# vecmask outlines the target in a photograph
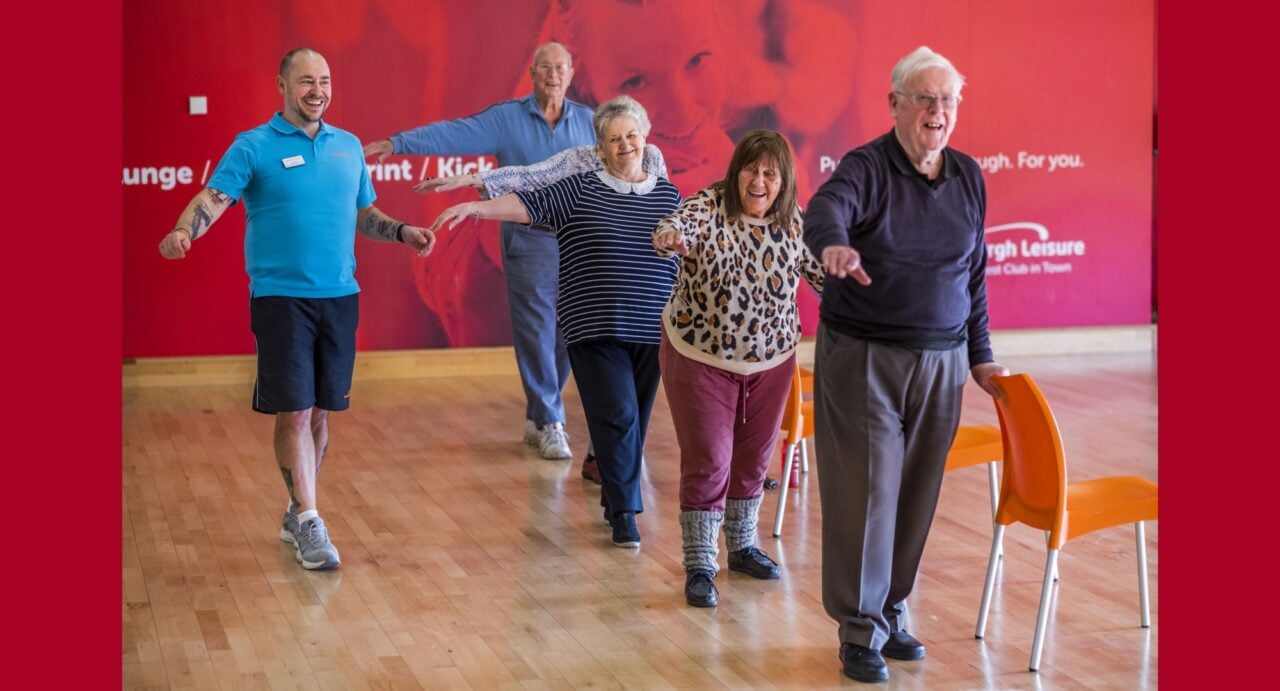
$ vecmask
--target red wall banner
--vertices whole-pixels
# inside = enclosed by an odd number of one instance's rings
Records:
[[[946,55],[968,79],[951,144],[981,162],[988,182],[987,243],[991,322],[994,329],[1148,323],[1151,317],[1154,4],[1151,0],[1084,0],[1072,3],[977,0],[822,1],[598,0],[373,0],[326,3],[278,0],[183,3],[137,0],[124,4],[123,174],[124,357],[252,353],[243,256],[244,211],[238,206],[227,212],[184,261],[165,261],[155,248],[192,196],[201,189],[235,134],[265,122],[282,104],[273,82],[280,57],[301,44],[323,52],[333,73],[334,95],[326,120],[370,142],[430,121],[469,115],[494,102],[529,92],[527,70],[534,47],[552,37],[574,51],[576,73],[570,96],[590,105],[624,92],[646,105],[654,127],[649,142],[663,149],[675,183],[686,195],[722,177],[736,136],[753,127],[775,128],[787,135],[796,152],[801,202],[805,204],[844,153],[889,130],[889,72],[899,57],[924,44]],[[482,223],[442,233],[433,255],[419,260],[401,246],[356,240],[361,300],[361,350],[503,345],[511,342],[496,223]],[[489,156],[400,156],[370,166],[380,208],[394,217],[426,225],[446,206],[475,197],[469,190],[418,197],[410,187],[424,177],[457,174],[496,164]],[[816,328],[816,297],[805,292],[802,313],[807,334]],[[205,97],[208,114],[189,114],[192,96]]]

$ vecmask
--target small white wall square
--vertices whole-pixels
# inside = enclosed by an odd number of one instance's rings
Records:
[[[207,96],[189,96],[189,115],[205,115],[208,111]]]

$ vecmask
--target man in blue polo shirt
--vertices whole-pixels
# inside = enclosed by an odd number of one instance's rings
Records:
[[[537,48],[530,71],[534,92],[522,98],[499,102],[470,117],[428,124],[366,145],[365,156],[376,155],[379,163],[392,154],[435,155],[495,155],[500,166],[538,163],[565,149],[595,143],[591,108],[564,98],[573,76],[572,56],[562,44],[551,42]],[[556,322],[559,252],[554,234],[533,230],[515,223],[501,223],[501,245],[516,359],[527,401],[524,442],[537,447],[543,459],[570,459],[562,393],[571,370],[564,341]]]
[[[275,84],[283,99],[283,109],[267,123],[238,135],[221,160],[207,187],[196,195],[158,247],[166,259],[181,259],[237,199],[244,198],[246,219],[245,255],[251,295],[251,324],[256,343],[258,368],[253,397],[253,410],[275,416],[274,450],[290,499],[282,520],[281,539],[295,545],[295,556],[305,569],[336,569],[341,561],[317,510],[316,481],[328,443],[328,412],[348,409],[354,361],[359,287],[355,279],[354,231],[375,240],[405,243],[425,257],[436,241],[431,231],[391,219],[374,207],[375,195],[358,138],[321,120],[332,99],[330,69],[320,53],[301,47],[284,55]]]

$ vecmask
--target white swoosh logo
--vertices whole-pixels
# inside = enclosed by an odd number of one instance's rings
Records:
[[[1015,222],[986,228],[984,232],[988,234],[1005,231],[1014,230],[1031,230],[1037,233],[1041,241],[1047,241],[1049,238],[1049,231],[1044,225],[1030,222]]]

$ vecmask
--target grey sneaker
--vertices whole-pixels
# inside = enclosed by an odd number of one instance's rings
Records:
[[[545,424],[540,433],[539,452],[542,459],[555,460],[571,459],[572,455],[568,442],[568,436],[561,422]]]
[[[340,564],[340,557],[337,549],[330,541],[322,518],[318,516],[298,525],[298,530],[291,534],[287,542],[292,542],[296,547],[295,557],[304,568],[310,570],[321,570],[337,568]]]
[[[292,535],[298,531],[297,506],[291,501],[287,507],[282,517],[280,539],[291,544],[296,543]]]
[[[540,447],[542,437],[541,432],[534,421],[526,419],[524,426],[523,443],[536,448]]]

